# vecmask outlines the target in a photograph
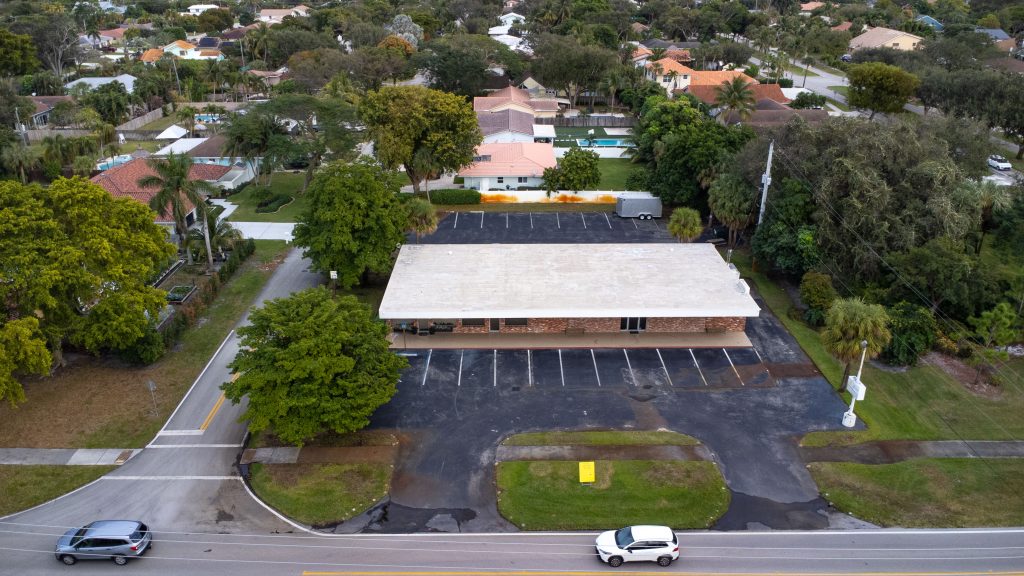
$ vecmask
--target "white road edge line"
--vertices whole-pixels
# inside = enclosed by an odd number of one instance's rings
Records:
[[[198,429],[183,429],[179,430],[163,430],[158,432],[157,436],[189,436],[202,435],[205,431]]]
[[[510,213],[506,212],[506,229],[510,228],[509,227],[509,214]]]
[[[428,356],[421,385],[421,387],[425,385],[429,369],[429,366],[432,354],[432,349],[428,349]]]
[[[529,213],[531,229],[535,228],[534,227],[533,223],[532,212]]]
[[[457,386],[461,388],[461,375],[463,366],[464,352],[464,348],[460,351],[459,374],[458,372]]]
[[[555,212],[556,216],[556,224],[558,228],[559,230],[560,228],[560,222],[559,213],[557,212]]]
[[[601,387],[600,377],[596,361],[596,357],[592,348],[590,350],[592,356],[593,366],[594,364],[595,375],[597,379],[598,386]]]
[[[631,363],[628,357],[628,353],[626,349],[623,349],[624,355],[626,359],[628,369],[630,373],[630,378],[634,386],[638,385],[637,384],[631,365]]]
[[[233,337],[236,332],[232,329],[215,352],[179,403],[161,428],[160,432],[163,432],[192,392],[195,388],[197,384],[203,377],[214,361],[218,356],[228,341]]]
[[[702,371],[699,366],[699,364],[696,359],[692,348],[687,350],[689,350],[695,366],[697,368],[702,380],[707,387],[708,383],[705,378]]]
[[[558,352],[560,371],[562,386],[565,387],[564,372],[562,357],[562,350],[559,348]]]
[[[726,348],[722,348],[723,353],[725,354],[734,372],[741,384],[741,386],[745,386],[745,384],[740,376],[727,352]]]
[[[667,378],[669,383],[672,388],[674,385],[671,379],[669,372],[660,352],[660,349],[655,349]]]

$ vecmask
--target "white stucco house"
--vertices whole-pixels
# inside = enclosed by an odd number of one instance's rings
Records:
[[[552,168],[557,166],[553,145],[549,143],[519,142],[510,143],[487,143],[479,145],[476,151],[473,164],[459,171],[458,175],[462,177],[466,188],[476,189],[480,192],[514,190],[520,187],[539,188],[543,186],[543,173],[546,168]]]

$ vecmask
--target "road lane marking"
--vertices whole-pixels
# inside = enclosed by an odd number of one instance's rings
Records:
[[[531,352],[528,348],[527,352],[528,354],[528,382],[530,387],[534,386],[533,385],[532,370],[532,357]]]
[[[238,448],[245,445],[241,443],[236,444],[149,444],[146,448],[166,449],[173,448]]]
[[[453,229],[455,229],[457,228],[457,224],[459,212],[457,210],[455,213],[455,217],[454,222]]]
[[[201,435],[205,432],[203,430],[195,429],[184,429],[182,430],[165,430],[158,432],[157,436],[184,436]]]
[[[674,387],[669,373],[663,359],[659,349],[656,349],[657,354],[661,363],[667,379],[669,384]]]
[[[506,212],[506,229],[510,228],[509,227],[509,214],[510,213]]]
[[[497,385],[497,361],[496,348],[493,351],[492,368],[493,366],[493,386],[496,387]]]
[[[557,212],[555,212],[556,216],[556,223],[558,228],[560,229],[560,222],[559,213]]]
[[[701,370],[693,352],[692,348],[689,349],[689,351],[693,360],[695,367],[697,368],[702,380],[707,387],[708,383]]]
[[[482,210],[480,213],[481,217],[480,226],[481,230],[484,226],[484,216],[485,214]]]
[[[587,227],[585,219],[583,213],[581,212],[580,214],[584,229],[587,229]]]
[[[533,223],[532,212],[529,213],[531,229],[535,228],[534,227]]]
[[[224,402],[226,397],[224,392],[221,392],[216,402],[212,408],[204,421],[200,427],[200,430],[205,431],[208,427],[217,413],[220,409]]]
[[[158,481],[171,480],[215,480],[219,481],[240,479],[238,476],[212,476],[192,475],[138,476],[114,475],[108,475],[101,478],[103,480],[136,481],[143,481],[154,480]]]
[[[722,348],[722,349],[734,372],[743,387],[745,384],[739,374],[727,352],[726,348]]]
[[[235,331],[231,330],[220,345],[191,386],[188,391],[175,408],[162,427],[161,431],[165,430],[168,424],[172,421],[174,417],[187,400],[189,396],[215,360],[229,340],[235,335]]]

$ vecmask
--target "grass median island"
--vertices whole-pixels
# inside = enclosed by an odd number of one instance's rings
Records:
[[[552,432],[522,433],[511,436],[504,441],[503,445],[514,446],[546,446],[579,445],[608,446],[657,445],[690,446],[700,444],[697,440],[689,436],[669,431],[556,431]]]
[[[521,529],[532,530],[582,530],[605,529],[633,524],[661,524],[680,529],[708,528],[726,511],[731,497],[714,463],[686,461],[596,461],[596,483],[584,486],[579,482],[577,462],[561,461],[508,461],[497,464],[498,508],[502,515]]]
[[[386,495],[390,484],[393,467],[391,463],[340,463],[336,464],[255,464],[251,465],[251,484],[256,494],[268,504],[287,516],[299,522],[316,527],[336,524],[360,513]]]
[[[237,205],[236,209],[227,219],[231,222],[297,222],[299,215],[307,209],[309,200],[308,195],[300,194],[305,176],[305,173],[274,173],[269,189],[272,195],[292,196],[293,200],[282,206],[275,212],[257,212],[258,202],[252,193],[256,186],[252,183],[240,192],[226,197],[228,201]]]
[[[976,440],[1013,440],[1024,436],[1024,418],[1019,417],[1024,409],[1024,387],[1017,383],[1024,368],[1017,370],[1018,380],[1002,388],[999,398],[978,397],[939,368],[923,363],[902,372],[881,370],[869,364],[865,365],[863,379],[867,386],[866,401],[856,403],[856,413],[868,425],[868,430],[855,432],[814,432],[804,437],[802,444],[807,446],[844,445],[875,440],[897,439],[912,440],[955,440],[961,437]],[[790,315],[793,303],[786,292],[763,273],[751,271],[749,252],[735,252],[733,258],[745,278],[752,280],[758,292],[776,317],[796,339],[804,351],[833,386],[837,388],[844,368],[824,349],[818,331]],[[1008,371],[1024,366],[1024,362],[1013,361],[1005,366]],[[849,396],[844,394],[844,400],[849,401]]]
[[[75,356],[68,367],[58,370],[53,377],[24,382],[27,401],[13,408],[7,404],[0,405],[0,446],[31,448],[127,448],[144,446],[156,433],[235,324],[250,307],[289,248],[284,241],[256,241],[256,250],[224,287],[196,325],[185,331],[178,343],[153,365],[142,367],[129,366],[112,356]],[[156,383],[157,410],[155,414],[146,383],[149,379]]]
[[[986,459],[916,459],[894,464],[874,465],[843,463],[811,463],[810,470],[823,495],[838,508],[861,519],[884,526],[915,527],[954,527],[1019,526],[1024,524],[1024,459]]]
[[[116,466],[71,466],[49,465],[0,465],[0,517],[36,506],[82,486],[111,471]]]

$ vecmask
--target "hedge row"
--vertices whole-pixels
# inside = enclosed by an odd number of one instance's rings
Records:
[[[293,198],[289,195],[285,194],[275,194],[267,199],[258,203],[255,209],[255,213],[273,213],[278,211],[283,206],[291,202]]]
[[[478,191],[470,189],[442,189],[438,190],[434,190],[429,193],[432,204],[445,205],[479,204],[481,201],[481,195]]]

